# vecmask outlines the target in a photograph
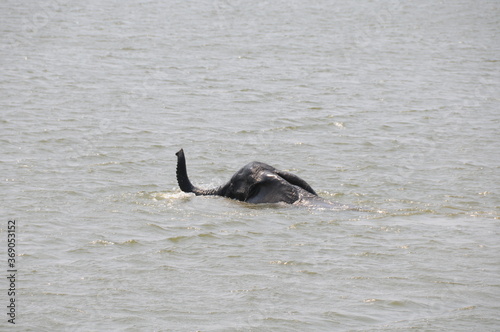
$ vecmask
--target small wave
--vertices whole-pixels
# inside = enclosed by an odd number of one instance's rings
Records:
[[[186,199],[192,197],[194,194],[182,192],[183,191],[167,192],[148,192],[142,191],[137,193],[137,197],[138,196],[142,198],[149,199],[156,201],[173,201]]]
[[[182,241],[188,238],[191,238],[188,236],[174,236],[176,237],[172,237],[168,238],[168,240],[174,243],[177,243]]]
[[[131,240],[128,240],[120,244],[127,245],[134,245],[139,243],[138,241],[134,239],[129,239]]]
[[[95,245],[103,245],[101,246],[115,245],[115,243],[110,241],[102,240],[98,240],[90,242],[90,244]]]
[[[130,239],[121,243],[111,242],[113,241],[101,240],[97,240],[90,242],[90,244],[95,245],[105,246],[114,245],[132,245],[140,243],[138,241],[134,239]]]
[[[153,199],[160,200],[177,200],[186,199],[192,197],[194,194],[182,192],[176,192],[172,193],[172,192],[165,193],[157,192],[158,193],[154,193],[151,195]]]

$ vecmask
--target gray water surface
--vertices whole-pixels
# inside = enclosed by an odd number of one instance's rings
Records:
[[[498,1],[256,1],[73,1],[63,0],[18,2],[9,0],[0,3],[0,169],[1,231],[6,239],[7,221],[16,218],[18,243],[17,326],[26,331],[375,331],[495,331],[500,327],[499,230],[500,207],[499,98],[500,11]],[[225,183],[240,167],[253,160],[261,161],[303,177],[324,199],[361,207],[363,211],[336,211],[275,205],[252,205],[217,197],[198,197],[180,192],[175,179],[176,151],[185,149],[189,174],[196,185],[208,188]],[[4,312],[0,326],[9,326]],[[0,297],[5,309],[8,299],[5,294]]]

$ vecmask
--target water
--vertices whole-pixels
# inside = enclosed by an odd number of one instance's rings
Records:
[[[4,1],[0,6],[1,201],[3,256],[6,260],[7,220],[17,219],[17,325],[26,331],[162,330],[167,331],[291,331],[498,330],[500,302],[499,219],[500,172],[498,99],[500,14],[497,1],[414,2],[384,1],[341,2],[337,1],[203,1],[195,2],[71,1],[56,0],[37,2]],[[194,197],[179,191],[175,177],[175,152],[184,147],[191,180],[202,188],[220,185],[248,161],[258,160],[301,176],[325,199],[363,207],[365,211],[334,211],[266,205],[255,206],[216,197]],[[5,278],[1,301],[8,304]],[[9,326],[4,312],[1,327]]]

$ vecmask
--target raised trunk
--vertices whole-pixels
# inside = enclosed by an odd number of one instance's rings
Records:
[[[182,149],[176,153],[178,159],[177,164],[177,179],[180,189],[184,192],[192,192],[198,195],[220,195],[220,187],[215,189],[210,189],[206,190],[195,187],[190,181],[187,172],[186,161],[183,149]]]

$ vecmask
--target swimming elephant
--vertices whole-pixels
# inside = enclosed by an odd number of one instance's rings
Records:
[[[246,165],[233,175],[229,182],[222,186],[212,189],[201,189],[192,185],[188,177],[186,165],[186,161],[183,149],[176,153],[177,157],[177,178],[180,189],[185,192],[191,192],[197,195],[214,195],[226,197],[249,203],[277,203],[281,202],[298,205],[309,205],[334,207],[341,207],[342,205],[326,201],[318,196],[308,183],[299,177],[291,173],[284,171],[280,171],[269,165],[261,162],[252,162]]]

